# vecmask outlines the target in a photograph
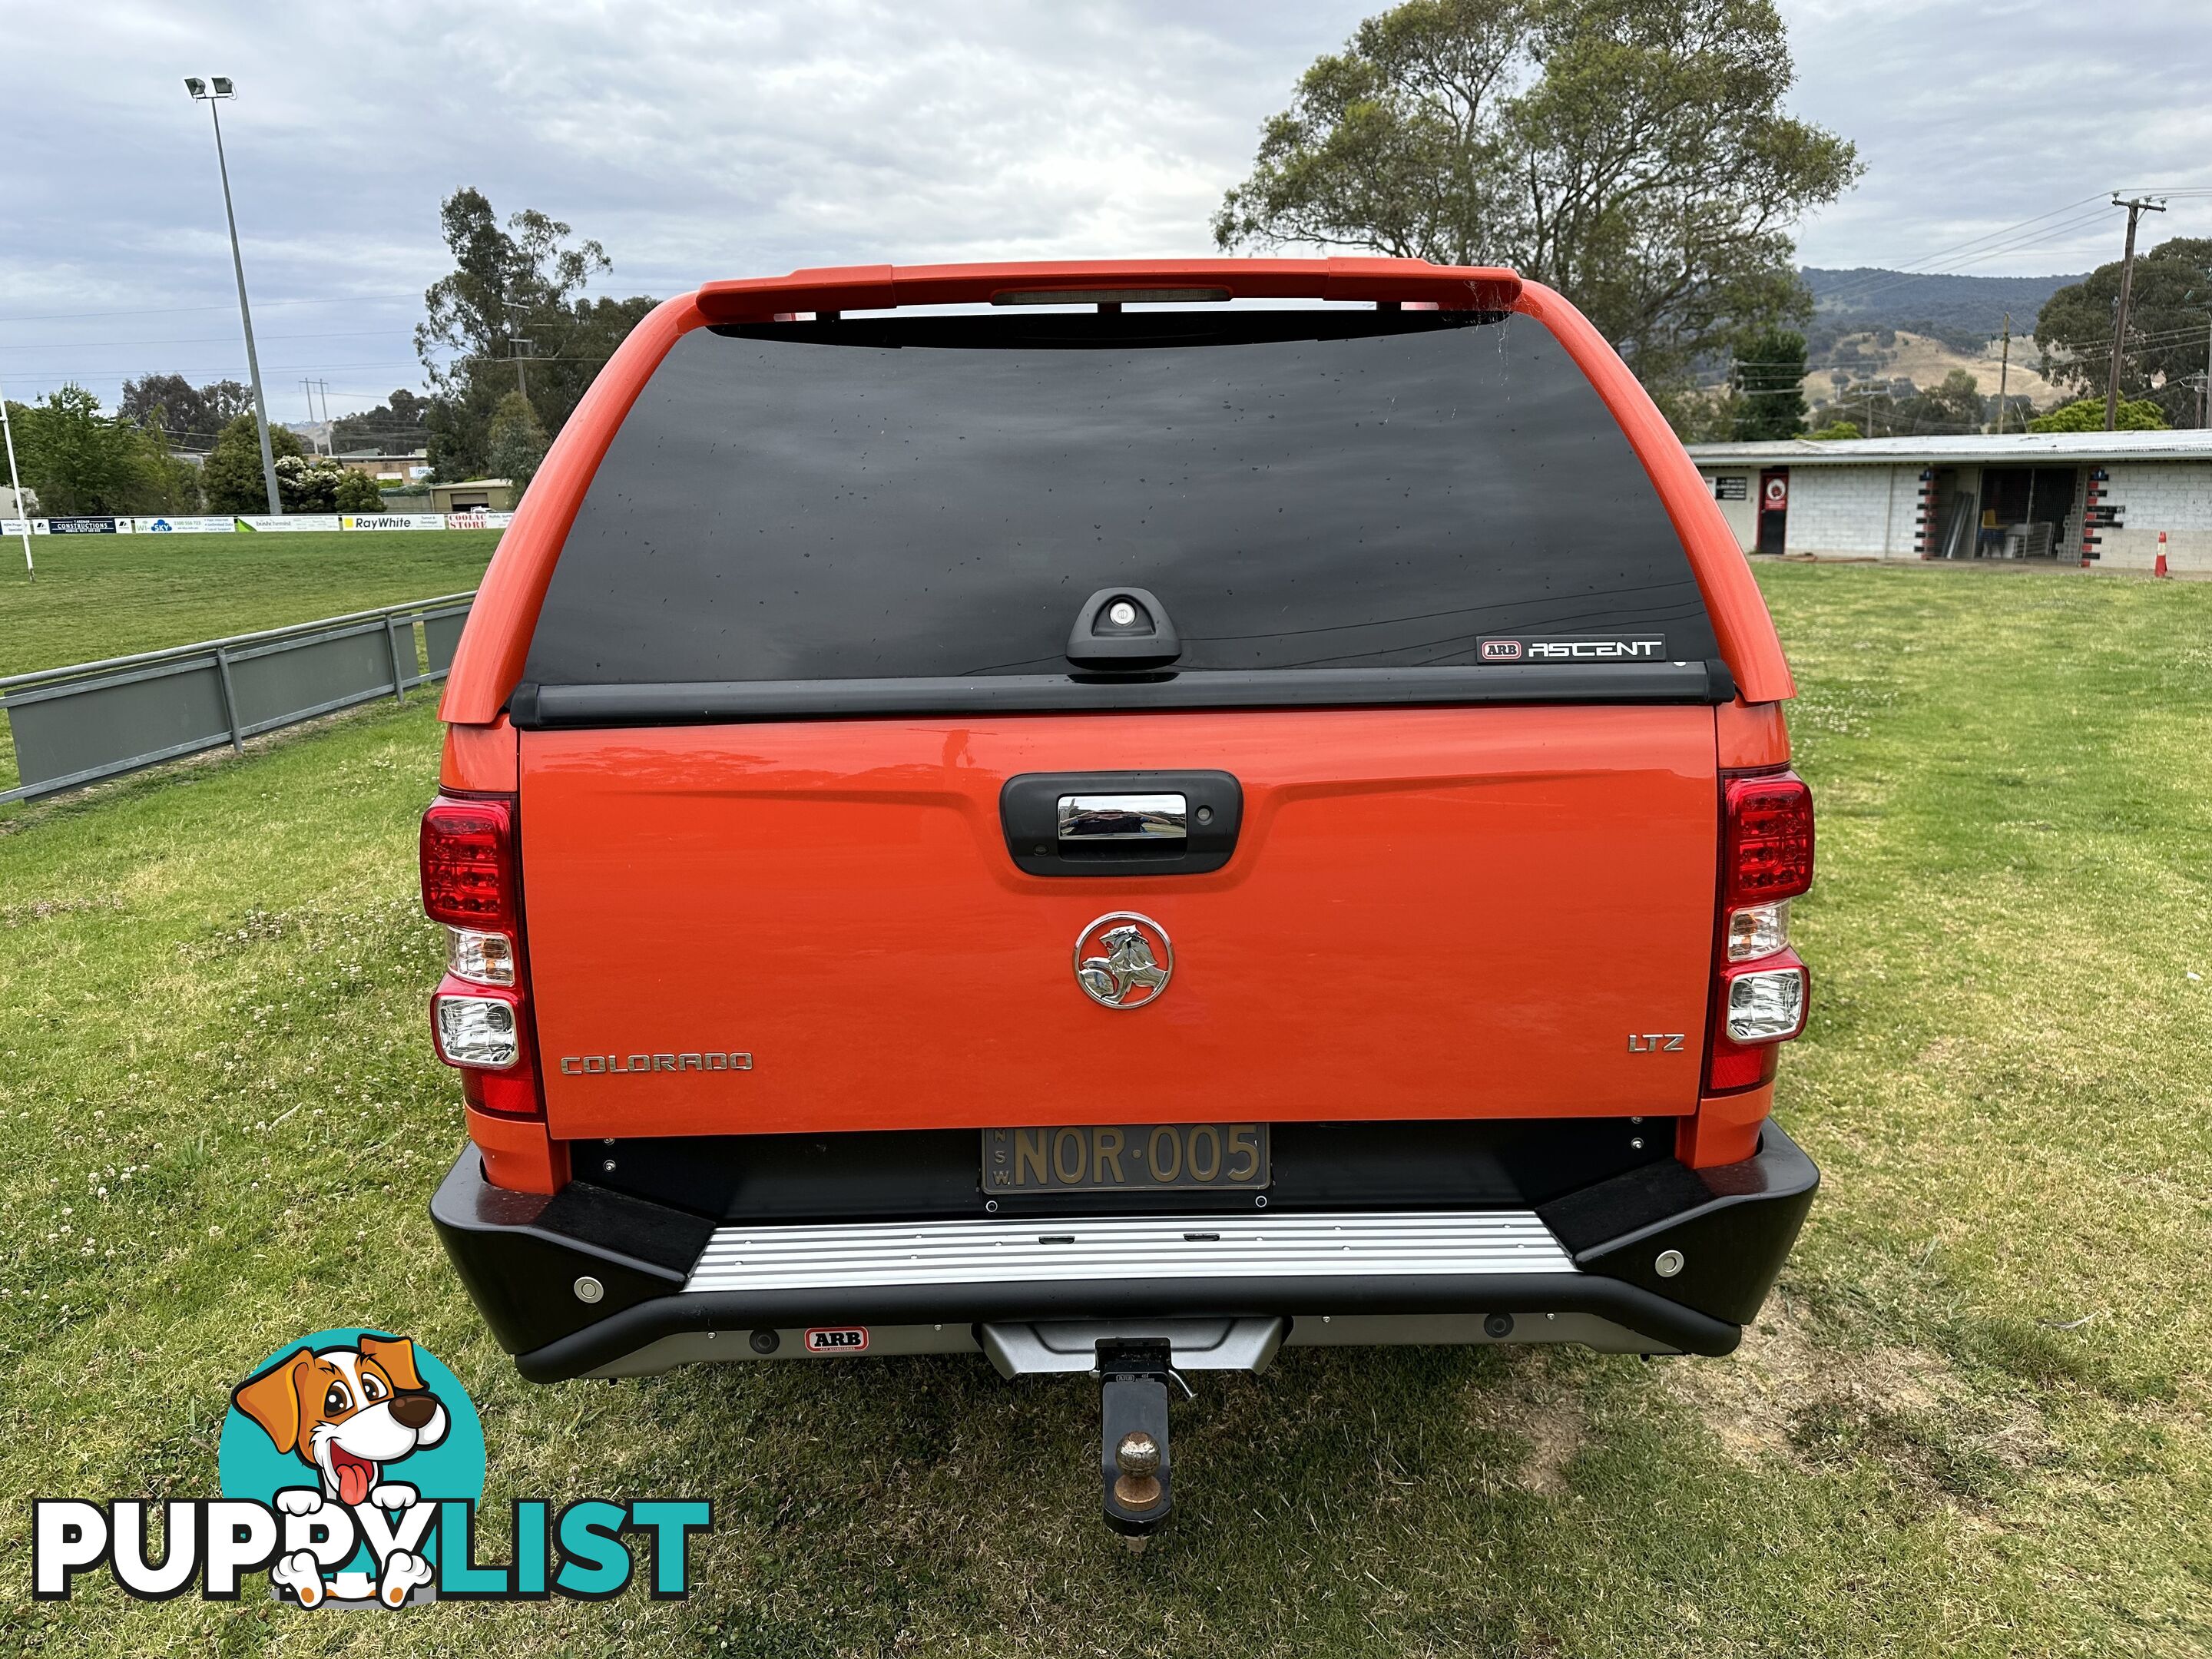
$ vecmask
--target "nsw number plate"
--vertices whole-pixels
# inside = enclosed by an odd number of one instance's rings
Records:
[[[1257,1122],[1097,1125],[1038,1128],[989,1128],[982,1131],[982,1184],[986,1194],[1027,1194],[1070,1191],[1236,1190],[1265,1188],[1270,1179],[1269,1125]]]

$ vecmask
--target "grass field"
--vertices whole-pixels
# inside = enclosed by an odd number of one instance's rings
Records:
[[[19,544],[0,544],[0,677],[189,643],[471,589],[477,586],[501,532],[302,532],[159,536],[52,536],[33,539],[37,580],[24,578]]]
[[[1083,1379],[1001,1382],[978,1360],[702,1370],[635,1383],[526,1387],[482,1330],[434,1241],[422,1206],[459,1144],[457,1090],[428,1056],[422,1004],[440,947],[412,899],[414,824],[435,766],[430,710],[375,711],[257,753],[35,809],[0,832],[0,1650],[21,1653],[709,1654],[2201,1655],[2212,1649],[2211,1044],[2212,874],[2203,814],[2212,791],[2212,586],[1978,571],[1784,567],[1761,570],[1803,688],[1792,725],[1821,806],[1821,877],[1797,929],[1817,978],[1813,1030],[1784,1060],[1780,1112],[1828,1180],[1779,1291],[1735,1358],[1655,1362],[1538,1351],[1290,1353],[1261,1378],[1206,1378],[1178,1416],[1178,1516],[1141,1559],[1112,1547],[1095,1518],[1095,1394]],[[494,1502],[513,1495],[706,1495],[717,1505],[689,1601],[428,1607],[398,1617],[307,1615],[258,1600],[138,1605],[101,1582],[64,1607],[29,1601],[28,1497],[210,1494],[226,1389],[265,1352],[309,1328],[362,1321],[414,1334],[471,1386],[486,1421]]]

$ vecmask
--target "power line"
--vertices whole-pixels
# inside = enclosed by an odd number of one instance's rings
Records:
[[[2010,240],[1939,268],[1902,271],[1850,292],[1845,298],[1860,301],[1911,281],[1936,276],[1960,275],[1974,264],[2061,240],[2071,232],[2102,216],[2102,209],[2064,221],[2042,232]],[[1818,296],[1821,301],[1836,298],[1835,289]]]
[[[1861,276],[1824,291],[1819,297],[1825,300],[1888,284],[1895,276],[1951,274],[1946,269],[1925,267],[1966,265],[1995,252],[2014,251],[2054,239],[2067,229],[2100,218],[2112,195],[2127,194],[2180,198],[2212,197],[2212,185],[2097,193],[2073,201],[2040,215],[1936,250],[1910,261],[1901,261],[1887,269],[1877,268]],[[2094,211],[2076,216],[2065,225],[2048,226],[2027,237],[2016,239],[2020,234],[2094,202],[2101,204]],[[1973,252],[1985,243],[2008,242],[2009,246]]]
[[[2093,202],[2102,202],[2106,193],[2100,191],[2036,216],[1894,264],[1876,261],[1875,273],[1825,292],[1822,299],[1887,278],[1899,270],[1908,274],[1923,274],[1915,268],[1975,247],[1984,242],[2005,237]]]

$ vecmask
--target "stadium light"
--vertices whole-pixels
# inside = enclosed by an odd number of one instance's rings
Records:
[[[252,329],[217,110],[217,101],[235,97],[234,84],[229,77],[212,76],[204,82],[198,76],[186,76],[184,82],[191,99],[208,104],[213,121],[223,195],[254,404],[261,460],[270,514],[281,515],[283,509],[274,465],[266,408]]]

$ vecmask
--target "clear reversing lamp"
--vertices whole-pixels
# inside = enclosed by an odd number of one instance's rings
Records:
[[[514,1065],[520,1056],[517,1018],[514,1006],[500,998],[439,994],[434,1000],[435,1033],[441,1055],[451,1065],[501,1070]]]
[[[1742,973],[1729,981],[1726,1029],[1729,1038],[1737,1043],[1773,1042],[1796,1036],[1802,1028],[1806,1012],[1806,974],[1801,967]]]

